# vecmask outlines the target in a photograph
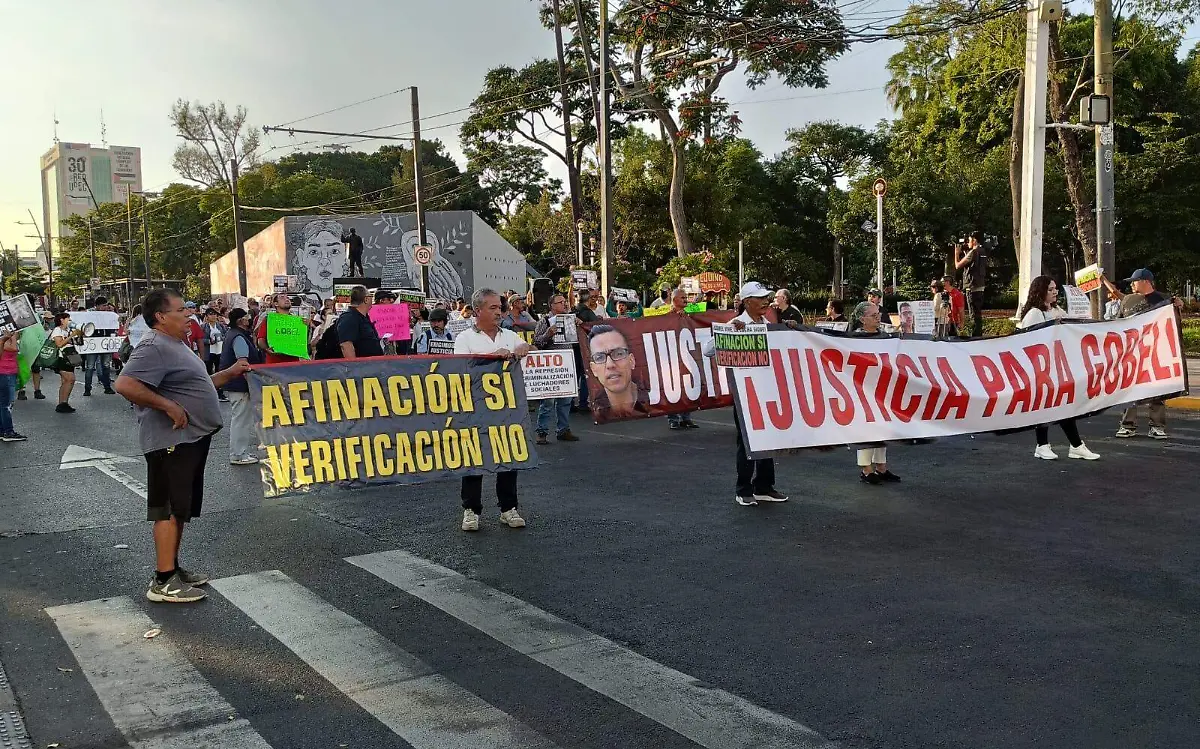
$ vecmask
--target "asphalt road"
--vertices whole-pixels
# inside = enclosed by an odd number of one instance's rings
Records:
[[[1195,747],[1200,711],[1200,515],[1196,482],[1200,419],[1172,411],[1169,441],[1115,440],[1115,414],[1093,418],[1082,430],[1100,462],[1066,460],[1062,434],[1052,431],[1064,460],[1034,461],[1031,435],[983,436],[892,448],[890,464],[905,481],[885,487],[861,485],[846,449],[778,460],[779,485],[793,501],[747,508],[732,502],[733,431],[730,412],[700,412],[701,430],[673,433],[662,420],[599,427],[573,416],[581,442],[541,448],[542,468],[520,476],[524,531],[500,527],[492,506],[478,535],[461,533],[457,482],[263,500],[256,469],[226,465],[227,439],[215,437],[203,516],[188,527],[182,561],[216,578],[207,601],[191,606],[153,605],[143,598],[154,557],[137,482],[145,479],[131,413],[118,396],[78,397],[74,416],[54,414],[52,401],[17,403],[17,426],[31,441],[0,445],[0,657],[12,694],[0,683],[0,717],[16,703],[35,747],[509,747],[988,747]],[[132,457],[131,462],[59,469],[69,445]]]

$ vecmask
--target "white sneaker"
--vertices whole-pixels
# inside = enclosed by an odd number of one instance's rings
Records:
[[[500,519],[501,523],[505,524],[512,528],[521,528],[526,526],[526,522],[519,514],[516,508],[500,513]]]
[[[1086,444],[1081,443],[1078,447],[1071,447],[1069,451],[1068,457],[1073,459],[1094,460],[1098,460],[1101,456],[1089,450]]]
[[[1046,460],[1057,460],[1058,458],[1057,454],[1053,451],[1050,445],[1040,445],[1035,448],[1034,457],[1036,458]]]
[[[257,464],[261,461],[256,457],[250,456],[244,456],[242,457],[234,458],[230,460],[230,465],[250,465]]]
[[[1148,435],[1151,438],[1158,440],[1165,440],[1169,438],[1164,429],[1160,427],[1152,427],[1149,428]]]
[[[461,527],[463,531],[479,531],[479,515],[471,510],[467,510],[464,510],[463,518]]]
[[[1135,429],[1124,426],[1121,426],[1116,433],[1115,437],[1126,439],[1136,437],[1137,433]]]

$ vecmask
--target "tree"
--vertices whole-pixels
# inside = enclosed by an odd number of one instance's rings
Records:
[[[677,253],[681,256],[694,250],[684,198],[687,169],[687,143],[699,135],[706,145],[716,137],[736,134],[741,120],[717,94],[727,76],[742,67],[748,85],[755,89],[775,74],[789,86],[823,87],[827,82],[823,64],[846,49],[845,33],[835,4],[827,0],[799,3],[788,0],[695,0],[686,4],[666,1],[656,4],[628,4],[611,20],[613,46],[623,50],[621,57],[608,60],[614,84],[624,99],[637,103],[660,124],[672,154],[669,211]],[[577,18],[577,36],[587,56],[598,63],[600,57],[590,30],[595,28],[595,15]]]
[[[560,180],[550,180],[544,166],[544,154],[536,148],[485,141],[476,146],[468,146],[464,149],[468,159],[468,171],[478,175],[481,185],[490,193],[492,206],[503,216],[506,222],[511,219],[516,209],[524,203],[537,203],[543,192],[549,191],[554,198],[562,188]]]
[[[185,179],[209,187],[232,185],[230,161],[235,159],[239,169],[244,170],[256,165],[258,157],[259,133],[247,126],[248,113],[244,107],[239,106],[231,114],[224,103],[220,101],[206,105],[197,102],[191,103],[179,98],[171,109],[170,120],[178,136],[184,140],[176,149],[172,164],[177,173]]]

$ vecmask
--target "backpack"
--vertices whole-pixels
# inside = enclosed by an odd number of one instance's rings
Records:
[[[322,335],[315,347],[314,355],[316,360],[339,359],[343,358],[340,347],[337,328],[336,324],[330,326]]]

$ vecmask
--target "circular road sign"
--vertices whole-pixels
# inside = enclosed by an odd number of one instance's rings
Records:
[[[421,265],[429,265],[432,260],[432,248],[428,246],[417,246],[414,251],[414,258],[417,263]]]
[[[873,184],[872,191],[876,196],[883,197],[887,191],[887,183],[885,179],[879,177]]]

